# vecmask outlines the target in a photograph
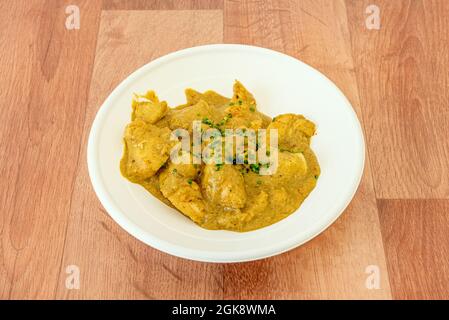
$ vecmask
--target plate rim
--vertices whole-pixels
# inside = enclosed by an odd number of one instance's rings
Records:
[[[339,218],[352,200],[359,187],[364,171],[366,150],[363,129],[355,111],[348,99],[336,84],[318,70],[298,59],[283,53],[270,49],[256,46],[240,44],[208,44],[187,48],[172,52],[157,58],[143,65],[131,73],[114,88],[98,109],[91,126],[88,138],[87,153],[88,174],[97,197],[109,215],[121,228],[140,241],[160,251],[182,258],[196,261],[218,263],[232,263],[258,260],[281,254],[300,246],[316,237],[323,232]],[[324,224],[320,224],[310,231],[308,236],[301,239],[290,237],[287,241],[283,241],[276,245],[265,248],[252,249],[241,252],[220,252],[190,249],[163,240],[148,233],[128,218],[124,212],[115,204],[101,178],[97,157],[99,133],[102,127],[103,120],[107,116],[108,106],[112,104],[116,97],[122,94],[128,86],[147,71],[173,59],[180,58],[188,55],[211,50],[222,50],[224,49],[245,50],[279,56],[295,63],[299,63],[312,70],[325,80],[328,84],[334,87],[343,99],[359,132],[357,145],[359,150],[357,175],[351,185],[351,193],[335,210],[335,215]]]

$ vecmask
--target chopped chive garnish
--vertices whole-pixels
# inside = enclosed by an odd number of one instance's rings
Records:
[[[211,120],[207,118],[203,118],[202,121],[202,123],[207,125],[212,126],[213,124]]]
[[[251,171],[256,172],[254,173],[259,173],[260,169],[260,165],[258,164],[250,164],[250,167]]]

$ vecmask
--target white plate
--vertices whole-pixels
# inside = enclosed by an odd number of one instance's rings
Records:
[[[328,79],[315,69],[289,56],[267,49],[242,45],[230,45],[219,44],[191,48],[172,53],[146,64],[126,78],[110,95],[98,111],[90,132],[87,155],[89,174],[96,193],[102,204],[113,219],[128,232],[150,246],[173,255],[194,260],[214,262],[234,262],[254,260],[275,255],[296,247],[315,237],[337,219],[349,203],[357,189],[364,167],[364,140],[360,124],[352,107],[340,90]],[[143,93],[153,88],[160,98],[174,106],[185,102],[184,88],[191,87],[201,91],[212,89],[226,96],[232,96],[232,85],[235,79],[240,80],[254,95],[261,111],[271,116],[287,113],[303,114],[317,124],[317,135],[312,138],[312,147],[318,158],[322,172],[316,187],[298,210],[282,221],[261,229],[245,233],[225,231],[211,231],[200,228],[181,214],[159,201],[141,187],[124,179],[119,173],[119,162],[123,151],[122,138],[125,126],[130,121],[132,92]]]

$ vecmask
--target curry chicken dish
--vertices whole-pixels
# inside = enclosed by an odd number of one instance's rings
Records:
[[[310,141],[316,130],[315,124],[301,115],[291,114],[278,115],[273,119],[257,110],[256,99],[240,82],[235,81],[232,98],[225,97],[211,90],[201,93],[189,88],[185,90],[187,103],[172,108],[164,101],[160,101],[153,90],[143,95],[135,95],[132,102],[131,122],[127,125],[124,135],[124,152],[120,164],[121,174],[130,181],[139,184],[164,203],[182,213],[203,228],[215,230],[228,230],[242,232],[258,229],[272,224],[283,219],[298,209],[304,200],[315,187],[320,173],[320,168],[314,152],[310,149]],[[239,164],[235,160],[230,163],[175,163],[170,157],[172,149],[177,142],[171,139],[171,133],[177,129],[183,129],[192,136],[194,121],[200,121],[202,131],[212,127],[224,133],[226,129],[238,129],[245,130],[276,129],[278,137],[277,151],[277,168],[273,174],[261,175],[262,163],[249,164],[247,160]]]

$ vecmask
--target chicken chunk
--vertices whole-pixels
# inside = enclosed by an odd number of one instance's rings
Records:
[[[234,93],[229,105],[225,110],[225,113],[231,115],[230,121],[226,124],[225,128],[247,128],[256,129],[265,128],[270,123],[271,119],[257,110],[256,102],[253,96],[238,80],[234,84],[233,89]]]
[[[160,128],[147,123],[139,119],[132,122],[126,127],[124,139],[125,147],[124,155],[121,161],[121,170],[123,175],[133,182],[137,182],[142,181],[154,175],[168,159],[170,150],[173,144],[170,140],[170,130],[167,128]]]
[[[244,180],[242,175],[233,165],[219,165],[209,164],[204,167],[201,179],[201,186],[204,191],[205,198],[211,202],[226,208],[243,208],[246,202],[246,194]]]
[[[144,95],[135,95],[132,104],[132,110],[133,108],[132,116],[132,120],[140,119],[144,121],[149,124],[154,124],[166,115],[168,108],[167,103],[164,101],[160,102],[154,91],[149,91]]]
[[[270,129],[277,129],[278,135],[278,145],[280,149],[284,149],[293,152],[300,152],[310,145],[310,139],[315,133],[315,127],[314,123],[308,120],[303,115],[285,114],[276,117],[267,129],[268,133]]]
[[[202,99],[208,103],[210,105],[215,107],[216,108],[220,108],[224,106],[230,102],[230,99],[219,94],[214,91],[210,90],[208,90],[202,94]]]
[[[187,102],[184,104],[180,105],[175,108],[177,110],[183,109],[197,104],[200,100],[204,101],[214,108],[220,108],[229,103],[230,99],[223,96],[211,90],[206,91],[202,93],[190,88],[185,90],[185,94]]]
[[[214,108],[219,108],[223,106],[228,103],[229,103],[230,99],[223,96],[211,90],[206,91],[203,93],[201,93],[193,89],[189,88],[185,90],[185,92],[187,103],[182,107],[191,106],[197,103],[201,100],[203,100],[209,104],[211,106],[216,107]]]
[[[174,108],[176,110],[181,110],[194,105],[196,104],[201,100],[205,100],[203,99],[202,98],[202,94],[194,89],[188,88],[185,90],[185,94],[187,102],[184,104],[179,105]]]
[[[194,180],[197,176],[198,172],[193,164],[171,164],[161,172],[159,178],[160,191],[177,209],[197,223],[202,223],[206,212],[205,204],[201,192],[200,188]]]
[[[232,102],[236,103],[240,100],[245,104],[249,105],[254,104],[255,106],[255,99],[253,95],[244,87],[242,83],[236,80],[234,83],[233,88],[233,95]]]
[[[192,132],[193,122],[196,120],[201,121],[204,119],[210,119],[216,121],[216,115],[213,111],[212,107],[208,103],[201,99],[199,102],[191,106],[181,109],[177,110],[173,110],[169,123],[170,128],[173,130],[178,128],[182,128]]]
[[[308,168],[306,159],[302,153],[292,153],[286,151],[278,153],[278,166],[276,172],[272,175],[272,179],[279,182],[279,184],[283,184],[288,183],[288,179],[302,179],[307,173]]]

